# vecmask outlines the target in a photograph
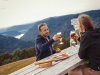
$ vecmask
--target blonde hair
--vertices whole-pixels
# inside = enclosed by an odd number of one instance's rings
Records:
[[[42,23],[38,25],[38,31],[41,31],[41,27],[43,26],[47,26],[47,24],[46,23]]]
[[[79,25],[83,25],[84,26],[86,31],[94,28],[94,24],[90,16],[85,14],[82,14],[78,16],[78,19]]]

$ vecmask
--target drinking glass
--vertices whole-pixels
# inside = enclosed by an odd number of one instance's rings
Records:
[[[70,31],[70,44],[72,51],[72,55],[76,53],[74,47],[75,49],[76,43],[74,39],[77,38],[75,36],[76,34],[74,30],[72,31]]]
[[[63,44],[62,40],[62,36],[61,32],[59,32],[56,34],[61,36],[59,37],[60,43],[58,44]]]

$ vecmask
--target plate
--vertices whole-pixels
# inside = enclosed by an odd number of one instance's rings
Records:
[[[65,59],[69,57],[70,56],[66,53],[61,53],[63,54],[58,54],[54,55],[53,59],[54,58],[57,60]]]

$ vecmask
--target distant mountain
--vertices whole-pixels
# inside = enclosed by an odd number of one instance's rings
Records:
[[[6,31],[18,31],[23,33],[27,31],[28,29],[32,27],[34,23],[30,23],[32,24],[26,24],[13,26],[7,28]]]
[[[69,37],[69,34],[71,30],[74,30],[73,26],[71,24],[71,19],[76,18],[77,18],[79,14],[82,14],[82,13],[78,13],[78,14],[73,14],[61,16],[47,18],[33,23],[20,25],[10,27],[2,29],[0,29],[0,34],[3,34],[1,35],[0,36],[0,52],[4,52],[7,51],[11,52],[15,49],[18,48],[22,48],[20,49],[25,48],[32,47],[34,46],[34,42],[36,38],[39,33],[38,32],[37,25],[41,23],[47,23],[48,26],[50,31],[50,35],[51,37],[58,32],[62,32],[63,37],[65,38]],[[93,20],[95,24],[95,27],[100,27],[100,10],[90,10],[92,11],[83,12],[83,15],[84,14],[88,14]],[[15,39],[18,38],[20,38],[21,37],[20,41],[19,39]],[[11,37],[12,36],[14,37]],[[14,38],[15,37],[17,38]]]
[[[69,32],[71,28],[72,30],[73,28],[70,24],[69,26],[70,21],[65,20],[68,19],[70,20],[70,18],[68,17],[61,16],[63,17],[56,17],[58,18],[53,17],[45,19],[41,21],[36,22],[34,26],[33,24],[33,27],[28,30],[28,33],[27,31],[21,39],[25,40],[29,40],[34,41],[35,40],[37,35],[38,35],[38,32],[37,25],[41,23],[47,23],[50,30],[50,35],[52,36],[58,32],[60,31],[64,34],[65,33],[65,35],[64,36],[67,37],[69,35],[67,34],[66,33],[66,32],[63,31],[62,28]],[[66,26],[66,27],[65,28],[65,26]],[[66,35],[67,35],[67,36],[66,36]]]
[[[22,32],[14,31],[8,31],[6,32],[0,33],[1,35],[10,36],[14,36],[22,34],[20,33]]]
[[[17,36],[21,34],[25,34],[28,30],[29,29],[33,26],[34,23],[30,23],[32,24],[26,24],[13,26],[6,28],[1,28],[0,30],[0,34],[7,36],[12,36],[13,37]]]
[[[95,27],[100,28],[100,17],[98,18],[94,21],[95,25]]]
[[[52,17],[44,19],[40,21],[35,22],[33,26],[34,27],[32,27],[24,34],[25,35],[21,37],[21,39],[26,40],[34,41],[36,38],[38,34],[38,32],[37,25],[41,23],[47,23],[48,26],[50,31],[50,35],[51,37],[58,32],[62,32],[63,37],[67,38],[68,36],[69,38],[69,34],[71,30],[74,30],[73,26],[71,24],[71,19],[76,18],[77,18],[79,14],[88,14],[90,17],[91,15],[91,17],[95,23],[95,26],[100,26],[100,10],[90,10],[92,11],[82,12],[84,13],[73,14],[61,16],[56,17]]]
[[[5,32],[7,28],[0,28],[0,33],[1,33]]]
[[[31,41],[26,41],[17,39],[13,37],[8,37],[1,35],[0,36],[0,53],[5,52],[6,51],[11,52],[16,49],[18,48],[22,49],[25,48],[29,48],[34,46],[34,43]]]

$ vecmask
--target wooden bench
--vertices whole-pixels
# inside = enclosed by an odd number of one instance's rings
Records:
[[[27,66],[21,69],[10,74],[8,75],[63,75],[70,71],[71,70],[75,68],[84,62],[85,61],[79,58],[77,52],[78,54],[79,46],[80,45],[78,45],[74,47],[70,47],[65,49],[61,51],[61,53],[66,52],[70,54],[70,56],[66,59],[55,62],[53,62],[52,66],[47,68],[39,68],[39,66],[38,65],[34,65],[34,63]],[[51,56],[46,58],[46,59],[51,57],[54,55]]]

